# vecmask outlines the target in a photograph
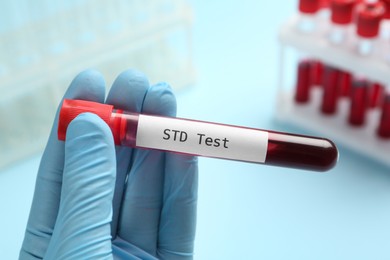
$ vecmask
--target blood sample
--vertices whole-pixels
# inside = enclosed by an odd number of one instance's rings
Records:
[[[383,97],[384,87],[382,84],[378,83],[370,83],[369,86],[369,95],[368,106],[371,108],[380,107],[381,103]]]
[[[387,92],[383,100],[381,115],[381,116],[377,133],[380,137],[385,138],[390,138],[390,93],[388,92]]]
[[[324,69],[323,80],[323,95],[321,107],[321,111],[325,114],[334,114],[337,110],[337,103],[339,95],[338,84],[339,76],[339,72],[336,68],[326,65]]]
[[[383,3],[379,1],[375,2],[362,2],[357,5],[356,10],[356,32],[358,36],[357,46],[357,50],[359,54],[364,55],[368,55],[372,53],[373,49],[373,40],[378,36],[380,23],[383,16],[385,12],[385,8]]]
[[[348,28],[352,21],[352,16],[353,10],[356,0],[331,0],[330,2],[331,16],[331,20],[332,24],[331,29],[329,35],[329,39],[332,43],[337,44],[343,43],[347,40],[348,32]]]
[[[350,124],[356,126],[360,126],[364,125],[365,121],[365,116],[367,108],[367,98],[368,86],[369,86],[368,82],[364,79],[354,79],[352,83],[351,102],[351,104],[349,114],[349,119],[348,119]]]
[[[140,114],[114,109],[112,105],[102,104],[89,101],[75,100],[69,100],[65,99],[61,108],[58,127],[58,137],[61,141],[66,139],[66,130],[70,122],[78,115],[85,112],[95,113],[105,121],[111,129],[115,144],[120,145],[139,148],[153,149],[195,155],[249,162],[319,171],[325,171],[330,169],[336,164],[338,157],[338,152],[334,143],[327,139],[249,128],[177,118],[173,118]]]
[[[310,86],[311,82],[310,78],[311,66],[311,62],[307,60],[303,60],[299,62],[298,67],[296,85],[295,101],[299,103],[305,103],[309,101],[310,95]]]
[[[320,86],[322,83],[324,66],[322,62],[319,60],[312,60],[311,63],[311,86]]]
[[[350,72],[340,70],[339,72],[338,85],[338,89],[340,96],[345,97],[350,97],[351,93],[351,86],[352,76]]]
[[[313,85],[318,85],[319,81],[318,79],[321,72],[321,66],[322,64],[314,59],[306,59],[300,61],[298,65],[297,81],[296,90],[295,100],[299,103],[305,103],[309,101],[310,97],[310,87]],[[296,27],[299,32],[307,34],[312,34],[318,32],[319,28],[319,22],[317,15],[318,13],[325,3],[323,0],[299,0],[298,4],[299,14],[299,18]]]

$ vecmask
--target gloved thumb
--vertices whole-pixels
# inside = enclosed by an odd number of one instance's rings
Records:
[[[88,113],[84,113],[75,118],[68,126],[65,144],[65,154],[63,178],[59,211],[50,243],[44,259],[112,259],[110,227],[112,215],[112,199],[115,186],[116,161],[115,156],[115,149],[111,132],[108,126],[96,115]]]

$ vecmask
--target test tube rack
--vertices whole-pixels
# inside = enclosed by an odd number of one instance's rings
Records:
[[[3,21],[0,27],[1,46],[0,51],[0,89],[2,93],[0,99],[0,168],[27,157],[42,150],[47,140],[57,106],[71,80],[80,72],[88,68],[96,69],[104,75],[108,88],[120,71],[130,68],[135,68],[145,73],[153,84],[158,81],[168,81],[175,90],[194,83],[196,75],[192,60],[191,33],[193,14],[191,7],[186,0],[133,1],[129,0],[108,1],[98,0],[46,1],[34,2],[23,0],[5,1],[0,11]]]
[[[297,24],[300,19],[298,15],[287,20],[282,26],[279,32],[280,52],[280,76],[278,84],[278,89],[275,119],[280,122],[299,127],[334,140],[335,142],[355,151],[382,164],[390,167],[390,139],[385,139],[381,138],[376,135],[377,126],[379,118],[379,113],[378,109],[370,109],[366,115],[366,122],[364,126],[358,127],[351,126],[347,121],[347,117],[349,106],[349,100],[345,99],[340,99],[338,105],[338,111],[333,115],[325,115],[320,112],[320,102],[322,91],[320,88],[313,89],[310,101],[304,104],[297,103],[294,99],[294,92],[291,87],[291,84],[295,84],[294,80],[288,79],[290,73],[296,70],[296,64],[288,64],[291,59],[297,59],[297,55],[304,54],[329,65],[357,74],[364,74],[370,79],[388,85],[390,82],[390,65],[383,56],[375,54],[367,56],[360,55],[349,46],[340,46],[330,43],[326,36],[326,29],[323,28],[314,34],[308,34],[297,31]],[[289,52],[293,52],[294,55],[287,56]]]

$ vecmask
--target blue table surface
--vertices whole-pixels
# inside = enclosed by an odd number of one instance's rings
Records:
[[[350,150],[340,147],[340,161],[334,169],[326,173],[316,173],[305,171],[205,158],[200,158],[198,218],[195,259],[301,259],[363,259],[390,259],[390,169],[380,165]],[[273,119],[278,73],[278,52],[277,31],[282,22],[296,11],[294,1],[214,1],[191,1],[195,11],[194,36],[194,56],[198,77],[197,84],[177,92],[179,116],[196,119],[258,128],[297,132],[298,129],[275,123]],[[2,233],[0,240],[0,259],[16,259],[22,241],[33,192],[36,173],[40,158],[39,154],[0,171],[0,229]]]

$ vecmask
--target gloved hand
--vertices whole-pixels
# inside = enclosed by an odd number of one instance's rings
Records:
[[[65,142],[58,141],[57,136],[58,110],[53,127],[39,167],[34,196],[26,231],[19,259],[156,259],[192,259],[196,217],[197,189],[197,161],[195,157],[157,151],[115,147],[109,127],[97,116],[89,113],[81,114],[70,123]],[[176,101],[168,85],[161,83],[150,87],[147,78],[139,72],[130,70],[124,72],[115,80],[106,101],[117,108],[135,112],[175,116],[176,112]],[[104,80],[98,72],[89,70],[80,74],[74,79],[63,98],[104,102],[105,92]]]

